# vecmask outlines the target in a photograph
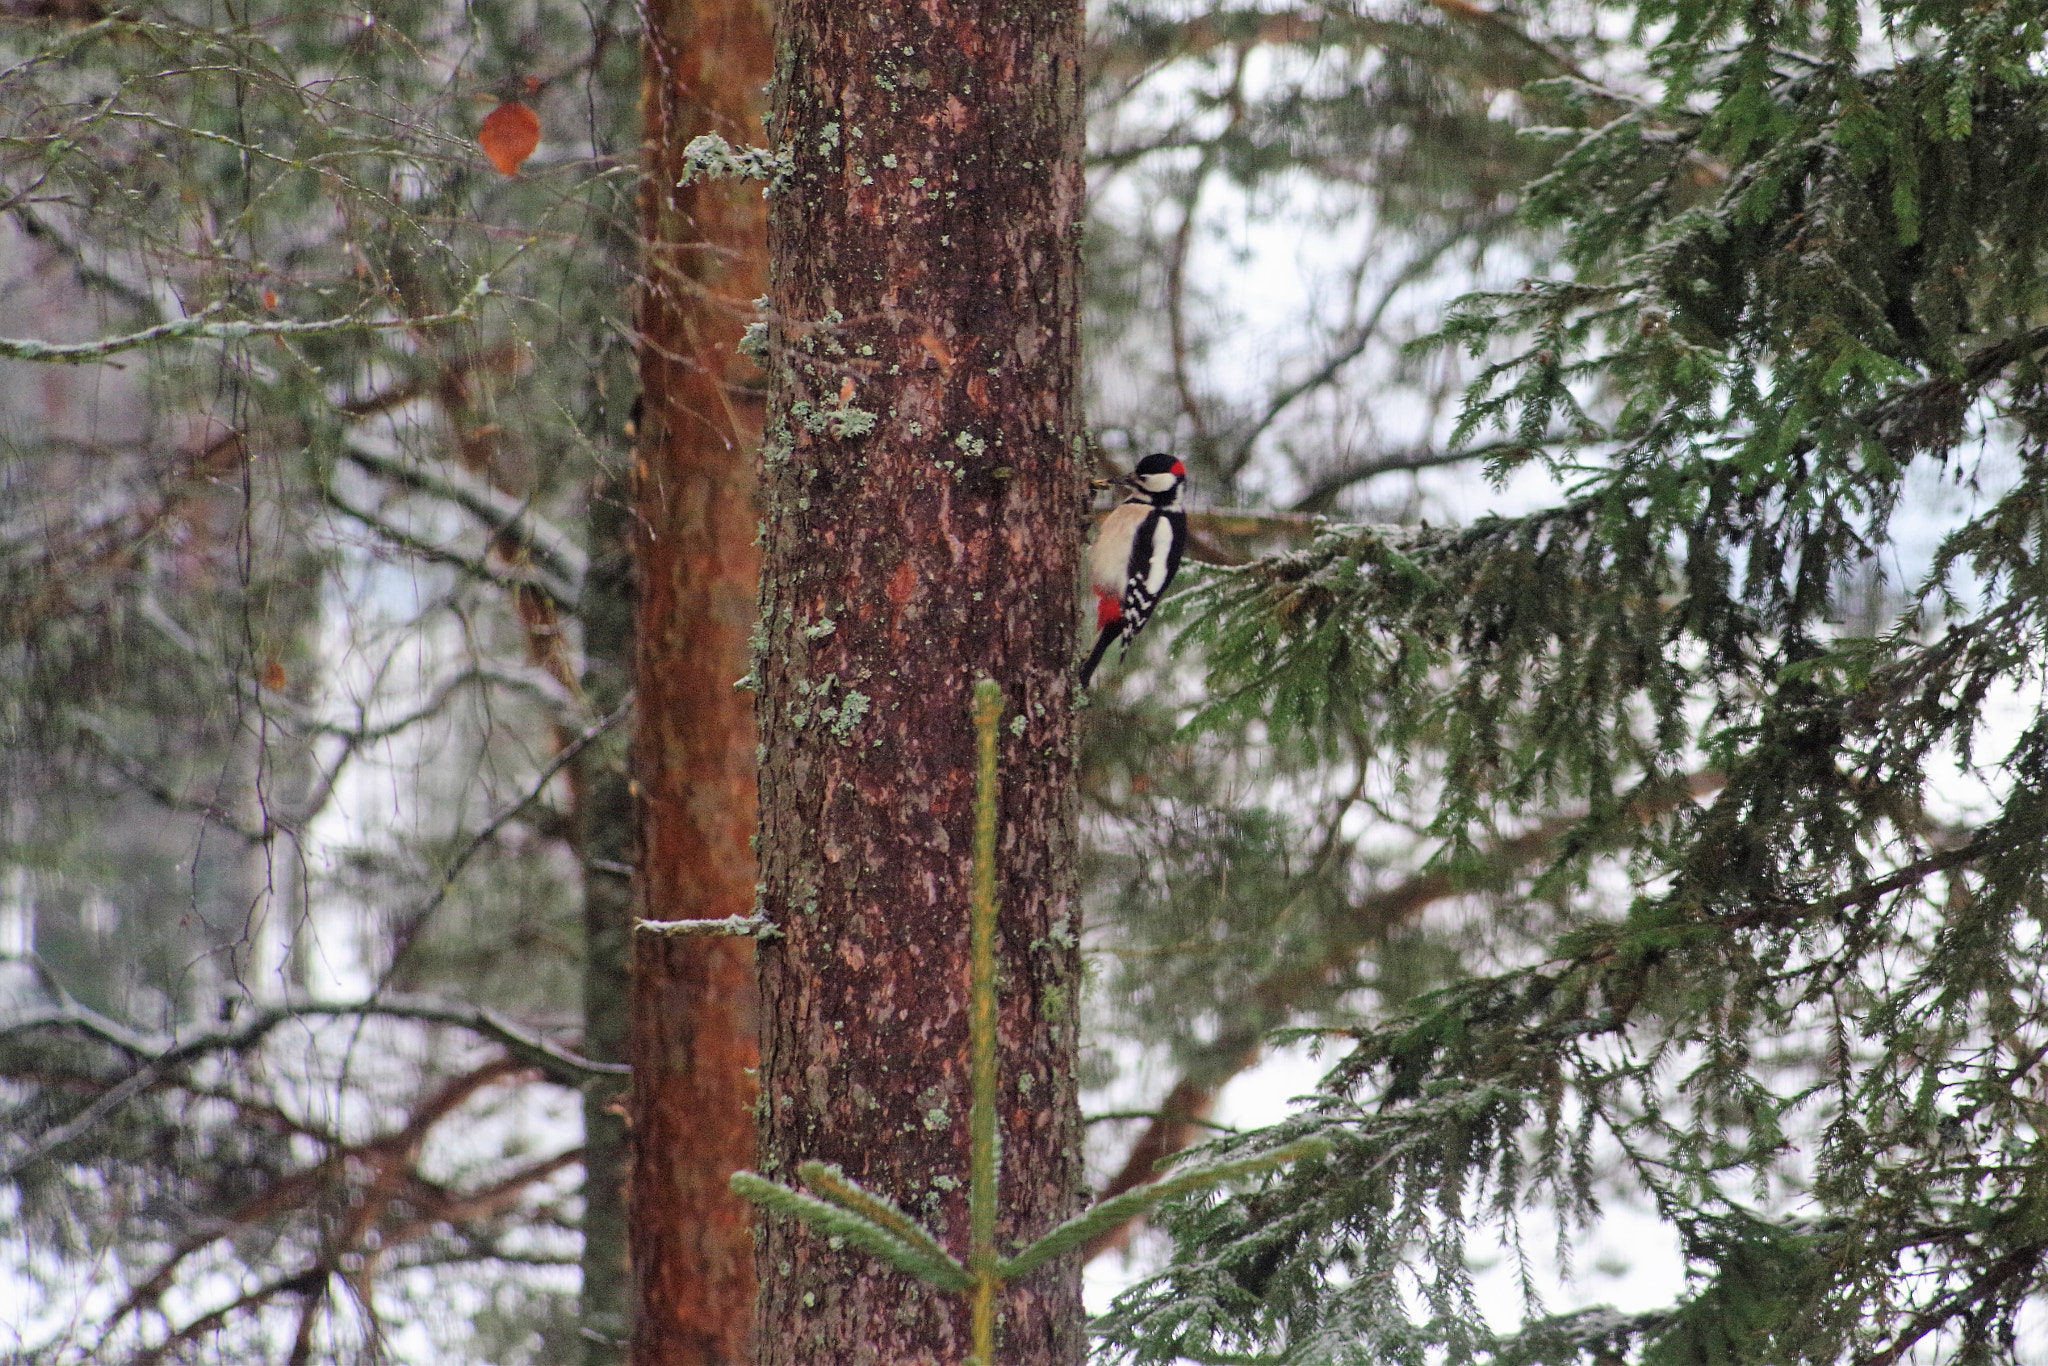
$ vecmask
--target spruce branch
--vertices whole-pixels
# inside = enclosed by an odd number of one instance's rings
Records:
[[[467,554],[441,545],[398,526],[373,511],[355,505],[331,488],[323,490],[323,500],[335,511],[360,524],[379,539],[419,561],[445,565],[470,578],[510,591],[536,591],[549,596],[562,610],[573,613],[578,610],[577,598],[570,585],[534,564],[493,565],[487,557]]]
[[[940,1245],[932,1234],[893,1201],[881,1194],[869,1191],[848,1177],[840,1167],[813,1161],[800,1163],[798,1170],[804,1182],[823,1197],[874,1223],[935,1260],[957,1269],[963,1277],[968,1271]]]
[[[1165,1200],[1268,1172],[1296,1162],[1322,1157],[1330,1151],[1332,1144],[1321,1136],[1299,1139],[1264,1153],[1190,1168],[1103,1201],[1066,1221],[1000,1265],[1001,1276],[1008,1281],[1026,1275],[1046,1262],[1080,1248],[1100,1234],[1134,1220]]]
[[[762,1207],[798,1219],[829,1238],[838,1238],[858,1246],[927,1284],[955,1293],[969,1289],[974,1281],[955,1259],[935,1260],[923,1247],[903,1239],[882,1226],[842,1206],[800,1193],[748,1171],[735,1172],[728,1182],[734,1193]]]

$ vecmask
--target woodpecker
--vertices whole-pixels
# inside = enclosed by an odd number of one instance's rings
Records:
[[[1098,639],[1079,677],[1085,688],[1112,643],[1121,639],[1124,651],[1145,625],[1177,572],[1187,540],[1187,520],[1178,500],[1187,478],[1183,463],[1169,454],[1151,454],[1141,459],[1132,474],[1114,482],[1131,488],[1130,494],[1104,520],[1092,552],[1092,582],[1098,598]]]

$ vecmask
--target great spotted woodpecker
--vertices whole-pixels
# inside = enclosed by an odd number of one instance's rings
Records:
[[[1187,479],[1184,464],[1169,454],[1151,454],[1140,460],[1133,473],[1115,482],[1133,490],[1103,521],[1091,557],[1093,586],[1098,596],[1098,638],[1079,678],[1085,688],[1112,643],[1121,639],[1125,652],[1146,623],[1178,570],[1187,539],[1187,521],[1178,499]]]

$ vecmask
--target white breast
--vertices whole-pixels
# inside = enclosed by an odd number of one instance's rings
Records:
[[[1133,541],[1139,529],[1155,509],[1147,502],[1126,502],[1113,509],[1103,521],[1091,555],[1092,582],[1097,591],[1121,599]]]

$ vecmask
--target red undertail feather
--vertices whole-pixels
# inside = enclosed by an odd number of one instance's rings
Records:
[[[1098,614],[1097,629],[1102,629],[1120,620],[1123,614],[1119,597],[1098,590]]]

